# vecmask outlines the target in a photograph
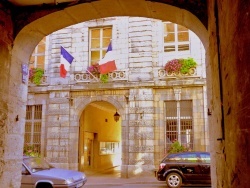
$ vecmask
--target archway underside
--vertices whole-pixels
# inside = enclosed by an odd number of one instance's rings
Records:
[[[206,50],[208,46],[208,33],[206,29],[206,24],[204,20],[202,21],[189,11],[184,9],[167,4],[167,1],[155,2],[157,1],[146,1],[142,0],[132,1],[123,0],[117,1],[111,1],[102,0],[98,1],[94,1],[86,3],[80,3],[74,6],[66,5],[65,7],[55,8],[56,7],[48,8],[35,8],[32,12],[26,11],[30,8],[25,7],[16,13],[17,23],[15,26],[16,30],[16,35],[12,52],[11,66],[20,67],[21,64],[29,61],[29,58],[34,48],[43,37],[53,32],[62,28],[82,22],[95,19],[116,16],[133,16],[146,17],[164,20],[174,22],[187,27],[196,33],[200,38]],[[14,83],[14,80],[9,81]],[[10,84],[11,85],[16,83]]]

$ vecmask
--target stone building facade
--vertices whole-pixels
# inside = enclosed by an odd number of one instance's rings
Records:
[[[2,187],[20,187],[21,175],[21,165],[23,150],[25,115],[28,87],[22,80],[22,65],[27,63],[35,47],[43,37],[59,29],[89,20],[114,16],[140,16],[171,21],[185,26],[195,32],[203,42],[206,52],[207,88],[208,95],[209,121],[210,142],[212,158],[211,165],[212,187],[248,187],[248,179],[250,166],[247,162],[249,158],[248,150],[249,144],[249,90],[249,47],[249,0],[235,2],[210,0],[206,1],[175,1],[167,0],[159,2],[158,0],[144,1],[145,0],[129,1],[125,0],[113,1],[102,0],[96,1],[72,1],[59,5],[55,2],[45,6],[42,1],[7,0],[0,2],[0,29],[1,33],[0,44],[0,57],[1,63],[0,86],[0,129],[1,133],[0,142],[0,181]]]
[[[148,173],[152,173],[158,166],[159,161],[166,153],[173,140],[177,140],[192,150],[209,151],[209,140],[207,116],[206,76],[204,48],[200,40],[192,31],[188,30],[188,48],[184,45],[184,51],[181,41],[176,41],[169,49],[174,48],[174,50],[166,50],[164,39],[166,22],[154,19],[139,17],[111,17],[80,23],[57,31],[47,36],[45,41],[44,64],[45,73],[41,84],[37,85],[29,83],[27,104],[29,107],[41,105],[41,116],[38,137],[38,145],[40,145],[40,153],[56,166],[74,169],[86,170],[87,166],[95,168],[103,161],[113,161],[114,153],[105,159],[97,158],[101,140],[97,138],[93,138],[91,154],[91,164],[86,159],[87,155],[85,150],[80,148],[87,148],[87,126],[92,127],[96,125],[90,125],[85,121],[91,114],[86,113],[88,106],[96,107],[95,111],[97,120],[104,114],[108,119],[104,118],[108,123],[116,111],[120,114],[120,120],[114,123],[121,128],[114,130],[113,135],[121,134],[119,138],[113,139],[118,142],[121,150],[120,154],[121,176],[126,177]],[[100,81],[98,76],[94,76],[86,71],[90,65],[90,53],[91,29],[112,27],[112,44],[117,70],[108,73],[109,79],[107,83]],[[168,61],[177,58],[188,58],[193,57],[197,63],[196,68],[186,74],[176,73],[169,74],[164,68]],[[64,47],[74,58],[66,78],[61,78],[59,73],[60,59],[60,46]],[[40,63],[33,58],[29,66],[36,67]],[[110,167],[113,163],[103,162],[102,168]],[[26,142],[32,144],[34,140],[25,138]],[[110,141],[105,135],[102,141]],[[177,28],[177,24],[170,23]],[[26,127],[31,125],[26,122]],[[174,32],[179,36],[180,32]],[[96,133],[96,128],[92,133]],[[32,131],[28,134],[33,135]],[[109,134],[105,131],[104,135]]]

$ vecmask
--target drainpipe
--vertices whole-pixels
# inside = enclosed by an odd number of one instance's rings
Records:
[[[218,58],[218,64],[219,76],[220,92],[221,108],[221,124],[222,134],[221,138],[216,139],[219,141],[221,141],[225,139],[225,132],[224,117],[223,100],[223,92],[222,83],[221,66],[220,49],[220,40],[219,33],[220,35],[219,26],[218,6],[218,2],[216,1],[215,0],[215,5],[214,10],[215,14],[216,32],[217,48]]]
[[[174,88],[175,99],[177,102],[177,127],[178,137],[178,141],[181,145],[181,126],[180,111],[180,107],[181,93],[181,89],[179,86],[178,88]]]

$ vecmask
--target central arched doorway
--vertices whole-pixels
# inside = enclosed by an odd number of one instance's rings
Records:
[[[79,143],[78,141],[79,149],[79,170],[83,171],[87,173],[91,171],[95,171],[99,172],[108,169],[116,167],[121,166],[121,151],[122,147],[121,143],[121,119],[115,122],[114,115],[116,112],[116,108],[111,104],[107,102],[103,101],[97,101],[89,104],[85,107],[79,119],[79,128],[80,126],[79,135]]]

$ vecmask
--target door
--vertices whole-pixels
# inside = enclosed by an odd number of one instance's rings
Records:
[[[93,166],[93,147],[94,133],[84,132],[84,169],[92,168]]]

